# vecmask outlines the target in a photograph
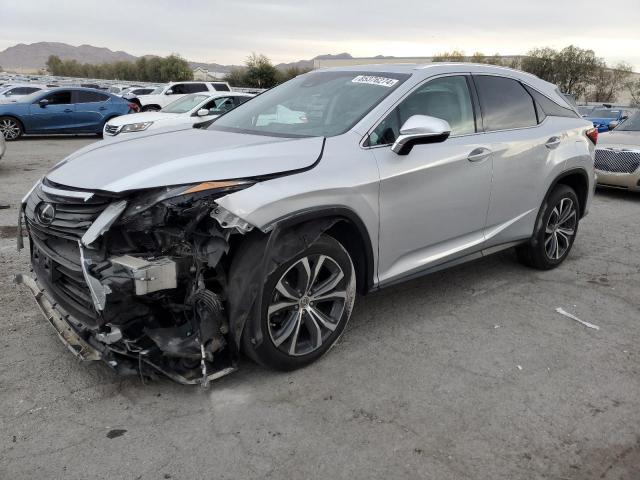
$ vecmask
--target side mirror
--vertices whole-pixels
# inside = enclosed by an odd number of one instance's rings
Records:
[[[8,97],[12,96],[12,92],[10,91],[9,91],[5,93],[4,92],[3,96]]]
[[[401,127],[399,135],[390,149],[398,155],[407,155],[412,149],[414,145],[423,144],[437,143],[445,141],[450,136],[451,128],[447,121],[438,118],[422,115],[413,115]]]
[[[209,109],[204,108],[197,110],[197,116],[202,117],[209,115],[210,111]]]
[[[165,95],[169,95],[173,94],[173,90],[171,89],[170,89],[166,91],[165,94]]]
[[[38,103],[39,104],[41,108],[45,108],[49,103],[49,100],[45,99],[40,99]]]
[[[612,130],[618,126],[620,122],[618,121],[611,121],[608,125],[609,130]]]

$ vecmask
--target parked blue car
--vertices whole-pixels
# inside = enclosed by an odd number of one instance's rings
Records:
[[[610,131],[610,123],[615,122],[612,126],[613,127],[617,126],[617,124],[627,119],[630,113],[622,109],[608,108],[594,108],[588,115],[586,119],[593,122],[594,127],[597,128],[599,133]]]
[[[16,140],[24,134],[66,134],[89,133],[101,134],[105,123],[113,117],[126,114],[135,109],[134,105],[121,98],[106,92],[85,88],[57,88],[49,90],[37,92],[22,98],[16,103],[0,104],[0,132],[6,140]]]

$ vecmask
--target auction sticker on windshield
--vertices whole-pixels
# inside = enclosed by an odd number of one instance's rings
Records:
[[[373,76],[359,75],[352,80],[353,83],[369,84],[387,87],[391,87],[395,85],[399,80],[391,78],[381,77],[377,76]]]

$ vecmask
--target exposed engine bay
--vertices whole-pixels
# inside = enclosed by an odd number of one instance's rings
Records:
[[[235,368],[237,349],[229,339],[229,321],[225,311],[229,263],[228,253],[234,236],[242,236],[251,231],[252,227],[218,206],[214,199],[240,188],[250,186],[252,182],[210,182],[193,187],[166,188],[142,193],[126,199],[60,188],[45,184],[36,187],[26,200],[24,211],[30,237],[33,272],[38,286],[51,300],[51,304],[78,336],[100,353],[99,357],[120,373],[148,375],[154,371],[161,372],[182,383],[204,383]]]

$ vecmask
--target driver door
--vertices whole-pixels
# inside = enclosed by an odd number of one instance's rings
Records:
[[[72,103],[72,90],[57,90],[43,97],[38,101],[47,100],[48,104],[44,105],[37,102],[30,105],[31,128],[29,133],[53,133],[62,132],[66,129],[73,128],[75,123],[74,117],[75,107]]]
[[[467,75],[450,75],[436,78],[420,85],[394,108],[369,136],[366,145],[371,147],[377,161],[381,177],[380,194],[379,283],[384,284],[466,255],[479,252],[484,241],[483,230],[485,226],[490,196],[492,177],[492,161],[491,154],[476,126],[475,108]],[[425,115],[447,120],[452,128],[450,137],[442,143],[415,145],[408,155],[398,155],[391,150],[391,145],[398,136],[400,128],[412,115]]]

